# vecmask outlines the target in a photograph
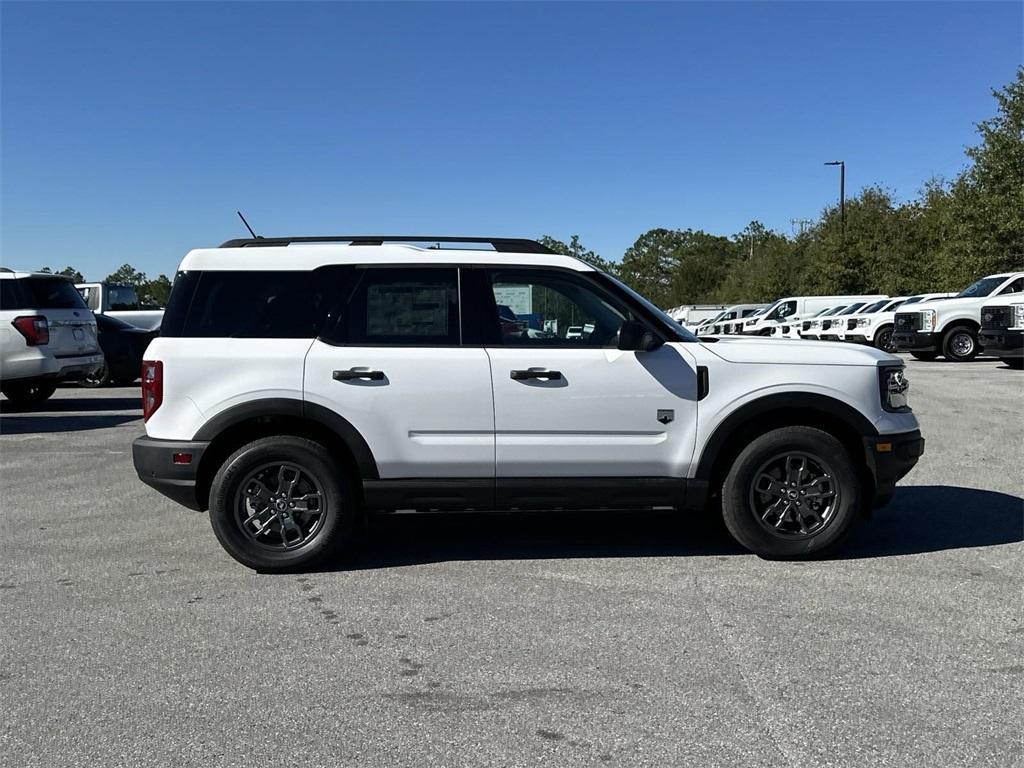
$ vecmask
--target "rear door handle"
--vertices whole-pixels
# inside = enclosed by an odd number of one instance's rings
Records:
[[[372,380],[377,381],[386,379],[383,371],[350,369],[348,370],[335,370],[332,375],[334,380],[339,381],[362,380]]]
[[[529,369],[525,370],[512,370],[509,377],[514,380],[528,380],[532,379],[555,380],[562,380],[562,375],[561,371],[537,369]]]

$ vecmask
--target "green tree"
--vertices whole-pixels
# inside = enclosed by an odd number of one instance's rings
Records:
[[[614,271],[614,264],[606,260],[592,250],[587,248],[581,243],[579,235],[573,234],[568,244],[549,235],[541,236],[538,241],[543,245],[560,254],[578,258],[590,264],[603,271],[610,272]]]
[[[74,282],[79,283],[84,282],[85,279],[82,273],[72,267],[68,266],[56,272],[48,266],[40,267],[40,272],[51,274],[55,274],[70,277]]]
[[[103,282],[129,285],[140,288],[148,282],[146,274],[138,271],[128,264],[124,264],[105,278]]]
[[[165,275],[161,274],[156,278],[144,284],[139,291],[139,296],[140,302],[147,304],[153,304],[162,307],[166,307],[172,286],[171,280]]]

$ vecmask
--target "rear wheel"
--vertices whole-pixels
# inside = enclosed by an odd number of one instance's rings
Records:
[[[246,566],[264,572],[288,571],[309,568],[337,555],[352,538],[356,513],[353,496],[342,472],[322,445],[307,439],[293,436],[273,436],[254,441],[240,448],[227,459],[217,472],[210,489],[210,520],[217,538],[230,555]]]
[[[39,404],[50,398],[56,390],[57,384],[55,380],[38,379],[21,381],[8,382],[0,386],[0,391],[15,405],[19,407],[27,407]]]
[[[915,352],[910,353],[912,357],[918,360],[925,361],[933,361],[938,357],[938,353],[933,351],[921,352]]]
[[[878,349],[892,353],[896,352],[896,347],[893,338],[893,326],[884,326],[877,331],[874,338],[874,346]]]
[[[960,325],[952,328],[945,334],[942,347],[944,357],[948,360],[954,362],[966,362],[974,359],[980,351],[976,331],[968,325]]]
[[[847,535],[860,507],[861,487],[855,465],[843,445],[832,435],[811,427],[795,426],[772,430],[753,440],[736,458],[724,482],[722,491],[723,517],[728,530],[738,542],[759,556],[771,559],[805,557],[819,553],[837,544]]]
[[[1024,358],[1017,357],[1019,358],[1000,358],[1000,361],[1009,367],[1015,369],[1024,369]]]

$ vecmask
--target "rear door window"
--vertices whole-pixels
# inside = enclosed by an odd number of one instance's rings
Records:
[[[328,325],[322,338],[328,343],[337,344],[384,346],[451,346],[460,344],[458,289],[458,270],[453,267],[375,267],[357,269],[346,298],[331,311],[334,322]]]

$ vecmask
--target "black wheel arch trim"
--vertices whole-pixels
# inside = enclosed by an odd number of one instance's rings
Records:
[[[226,430],[243,422],[262,417],[286,417],[303,419],[315,422],[333,432],[349,449],[363,479],[380,479],[375,459],[366,441],[358,430],[346,419],[339,414],[321,405],[292,398],[264,398],[243,403],[224,410],[205,423],[196,433],[192,439],[196,441],[212,441]]]
[[[879,434],[877,429],[864,415],[848,404],[828,396],[810,392],[788,392],[767,395],[743,405],[727,416],[714,430],[702,450],[695,474],[695,479],[710,480],[717,457],[732,435],[745,423],[774,411],[795,409],[817,411],[840,420],[863,437],[873,437]]]

